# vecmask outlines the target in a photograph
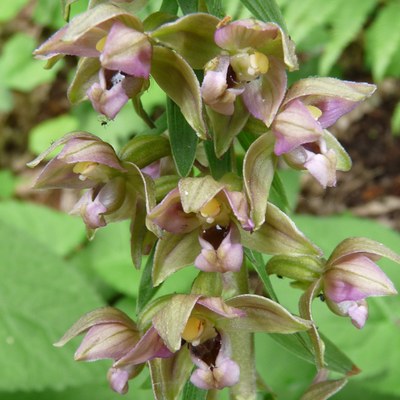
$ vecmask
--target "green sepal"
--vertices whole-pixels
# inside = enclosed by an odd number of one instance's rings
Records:
[[[349,155],[344,148],[340,143],[328,130],[323,130],[323,139],[325,140],[328,149],[332,149],[335,153],[336,157],[336,169],[340,171],[345,171],[345,172],[350,170],[352,166],[352,161]]]
[[[178,352],[171,357],[162,359],[160,358],[155,358],[149,362],[150,373],[154,396],[155,400],[178,400],[184,387],[190,376],[192,369],[193,363],[190,357],[189,351],[187,347],[182,347]]]
[[[278,255],[271,258],[266,265],[267,274],[274,274],[298,281],[310,283],[321,277],[321,275],[325,266],[325,262],[321,258],[310,256],[301,256],[295,257],[288,255]]]
[[[154,263],[152,276],[153,280],[153,285],[157,286],[163,282],[166,278],[175,272],[185,267],[193,264],[197,255],[200,254],[201,248],[198,239],[198,231],[196,230],[185,234],[173,234],[166,232],[158,242],[156,247]]]
[[[275,140],[272,134],[264,134],[252,143],[245,156],[243,164],[243,170],[244,184],[250,205],[250,216],[255,225],[254,230],[257,230],[265,221],[266,212],[267,208],[269,193],[273,179],[275,170],[276,158],[273,152]]]
[[[214,33],[219,22],[219,19],[209,14],[201,13],[196,13],[182,17],[175,21],[163,24],[160,27],[149,33],[150,37],[161,45],[171,48],[181,55],[194,69],[202,69],[207,62],[217,56],[221,50],[214,42]]]
[[[195,294],[207,296],[212,297],[220,297],[222,294],[223,286],[222,277],[221,273],[217,272],[206,272],[200,271],[200,272],[193,283],[191,291],[191,294]]]
[[[155,179],[155,192],[156,202],[158,203],[172,190],[178,186],[178,183],[180,179],[180,177],[176,175],[165,175]]]
[[[199,83],[192,69],[184,59],[177,53],[170,49],[155,45],[153,49],[152,68],[151,73],[158,84],[166,93],[178,106],[189,124],[195,131],[198,136],[203,139],[207,139],[207,129],[203,117],[203,113],[202,102]]]
[[[140,168],[142,168],[162,158],[171,154],[171,151],[168,139],[166,137],[159,135],[139,135],[141,136],[136,136],[127,143],[121,150],[119,154],[119,158],[124,161],[132,162]]]
[[[338,392],[347,384],[347,378],[341,378],[343,379],[331,380],[319,382],[312,384],[302,396],[300,400],[325,400],[329,398]]]

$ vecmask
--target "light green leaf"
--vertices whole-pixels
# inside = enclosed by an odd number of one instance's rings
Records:
[[[187,122],[179,108],[171,99],[167,99],[167,115],[169,136],[171,144],[172,155],[179,175],[183,177],[188,176],[191,171],[196,155],[196,151],[198,140],[195,132]]]
[[[287,30],[285,22],[282,14],[278,6],[274,0],[241,0],[241,2],[256,18],[266,22],[270,21],[276,23],[281,26],[283,30]]]
[[[160,287],[154,288],[152,281],[152,273],[154,257],[154,253],[155,247],[153,247],[152,251],[148,257],[141,277],[139,286],[136,311],[138,315],[142,310],[143,308],[150,300],[153,297]]]
[[[348,44],[357,37],[358,32],[361,30],[363,25],[378,2],[377,0],[355,0],[349,1],[345,0],[341,0],[340,5],[334,16],[331,20],[332,26],[332,37],[326,46],[320,59],[319,72],[322,75],[326,75],[330,70]]]
[[[29,150],[34,154],[40,154],[46,150],[52,143],[59,139],[67,133],[78,130],[79,126],[79,121],[74,117],[67,114],[63,114],[54,118],[48,119],[35,126],[30,132],[28,146]],[[54,157],[54,156],[60,150],[58,150],[47,155],[45,159],[48,160]]]
[[[96,232],[95,239],[77,254],[77,262],[83,263],[88,267],[95,271],[102,280],[118,291],[132,297],[136,297],[138,292],[138,286],[140,279],[140,272],[133,267],[130,252],[129,221],[125,221],[117,223],[110,224]]]
[[[381,80],[384,76],[393,56],[400,51],[400,31],[398,28],[398,22],[400,19],[400,3],[396,1],[391,1],[381,8],[378,14],[366,33],[366,41],[365,39],[367,61],[368,59],[371,64],[372,70],[375,80]]]
[[[22,33],[17,33],[8,40],[3,47],[2,56],[0,60],[0,76],[4,77],[4,85],[8,88],[26,92],[30,91],[39,85],[53,80],[62,63],[59,63],[53,70],[49,71],[43,69],[43,63],[32,58],[32,53],[36,46],[35,40],[29,35]]]
[[[0,202],[0,221],[10,224],[15,228],[34,237],[36,241],[49,248],[55,253],[60,256],[67,255],[85,240],[85,228],[80,219],[72,217],[66,214],[41,206],[27,203],[12,201]]]
[[[23,7],[27,4],[29,0],[15,0],[8,2],[3,1],[0,5],[0,22],[5,22],[13,19]]]
[[[199,83],[196,76],[191,68],[183,58],[172,50],[161,46],[153,46],[152,75],[158,84],[167,94],[180,108],[182,113],[190,125],[196,132],[199,137],[205,139],[207,136],[207,129],[204,122],[202,114],[202,103]]]
[[[7,199],[13,196],[15,190],[16,184],[16,179],[13,175],[11,171],[7,170],[0,170],[0,199]]]
[[[1,391],[23,391],[52,389],[61,390],[65,388],[94,382],[104,371],[100,365],[80,365],[73,362],[73,348],[56,349],[52,345],[81,314],[103,305],[102,301],[89,284],[75,269],[73,265],[65,262],[52,249],[52,240],[48,241],[47,246],[37,239],[34,233],[8,222],[1,218],[0,229],[0,252],[2,263],[0,263],[0,302],[2,306],[0,329],[0,340],[2,347],[0,386]],[[43,227],[51,233],[55,225],[46,221],[42,221]]]

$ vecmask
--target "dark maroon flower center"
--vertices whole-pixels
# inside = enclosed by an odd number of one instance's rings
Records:
[[[202,231],[201,236],[202,238],[208,242],[213,246],[215,250],[217,250],[225,237],[228,235],[229,231],[229,226],[227,227],[221,226],[217,224],[209,228]]]

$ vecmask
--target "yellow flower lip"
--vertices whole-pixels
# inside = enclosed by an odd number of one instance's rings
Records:
[[[92,162],[78,162],[78,163],[74,165],[73,169],[72,169],[74,173],[78,174],[81,176],[79,177],[82,181],[83,180],[87,179],[85,175],[87,175],[99,164]]]
[[[204,326],[205,324],[204,320],[200,319],[196,317],[189,317],[181,337],[186,341],[190,343],[196,340],[200,337],[204,330]]]
[[[254,52],[256,53],[250,55],[250,60],[249,58],[250,64],[250,68],[251,68],[258,74],[264,74],[268,72],[269,68],[269,60],[267,56],[262,53],[258,52]]]
[[[317,120],[321,117],[322,113],[322,111],[317,107],[312,105],[308,105],[307,108],[310,112],[314,119]]]
[[[221,205],[219,201],[214,198],[213,198],[205,204],[200,210],[200,214],[205,218],[208,223],[212,223],[214,222],[214,218],[220,214],[221,210]]]
[[[102,52],[104,48],[107,38],[107,35],[105,36],[99,40],[96,44],[96,49],[100,52]]]

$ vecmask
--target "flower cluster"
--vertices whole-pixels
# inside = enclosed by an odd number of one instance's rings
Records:
[[[114,360],[107,376],[111,387],[120,394],[128,391],[128,381],[136,376],[148,362],[156,398],[176,399],[188,379],[198,388],[210,390],[232,387],[241,394],[234,398],[254,398],[253,393],[246,392],[256,381],[243,384],[241,376],[250,377],[252,349],[251,333],[258,332],[289,334],[306,330],[310,336],[318,370],[324,371],[323,344],[310,314],[313,298],[323,295],[330,310],[341,316],[349,316],[356,327],[362,328],[368,315],[366,297],[396,294],[395,287],[374,261],[383,256],[400,263],[399,256],[378,243],[362,238],[347,239],[337,246],[328,260],[324,259],[321,250],[306,237],[283,211],[269,200],[279,158],[294,169],[306,170],[324,187],[336,185],[336,170],[347,171],[351,165],[350,158],[337,140],[327,129],[375,91],[374,85],[320,77],[299,80],[288,88],[287,72],[298,68],[294,44],[284,30],[275,23],[247,19],[231,22],[229,18],[221,19],[206,13],[194,13],[179,17],[161,13],[152,14],[142,22],[134,12],[139,6],[127,1],[91,2],[88,10],[74,18],[35,51],[36,57],[47,59],[51,65],[66,54],[81,57],[68,94],[73,103],[89,99],[96,111],[112,120],[131,98],[137,112],[154,128],[140,101],[141,94],[152,84],[158,84],[174,103],[190,129],[180,133],[181,137],[194,131],[200,140],[188,150],[192,163],[187,174],[182,174],[171,138],[174,116],[169,112],[165,129],[149,129],[148,134],[134,137],[118,152],[111,146],[88,132],[75,132],[59,140],[29,165],[37,166],[57,147],[64,146],[41,172],[36,181],[36,188],[71,188],[85,190],[71,213],[80,214],[90,233],[106,224],[126,219],[130,220],[133,262],[139,268],[142,253],[151,253],[152,281],[155,288],[181,268],[194,266],[200,270],[190,293],[169,295],[155,299],[140,310],[137,323],[117,309],[107,307],[85,314],[56,345],[62,346],[80,333],[87,333],[75,355],[77,360],[89,361],[107,358]],[[280,305],[272,291],[257,296],[249,291],[246,261],[263,260],[261,254],[272,256],[267,265],[267,273],[291,278],[304,292],[300,300],[300,316],[296,316]],[[261,264],[255,262],[263,280],[269,280]],[[248,345],[247,352],[240,348],[240,340]]]

